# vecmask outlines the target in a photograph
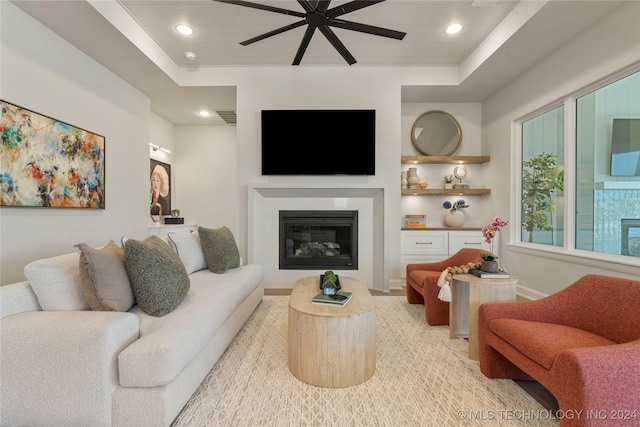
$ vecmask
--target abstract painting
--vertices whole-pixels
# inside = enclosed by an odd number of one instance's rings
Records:
[[[1,147],[0,158],[0,206],[80,208],[105,209],[105,137],[40,114],[0,99],[1,116],[0,121]]]

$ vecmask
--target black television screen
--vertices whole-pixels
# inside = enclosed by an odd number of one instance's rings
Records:
[[[611,176],[640,176],[640,119],[613,119],[611,153]]]
[[[262,110],[262,175],[375,175],[375,110]]]

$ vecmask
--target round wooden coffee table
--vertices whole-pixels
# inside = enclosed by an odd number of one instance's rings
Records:
[[[358,279],[338,275],[343,290],[353,293],[351,300],[344,306],[334,306],[311,303],[312,298],[319,293],[319,276],[306,277],[297,281],[292,291],[289,302],[288,329],[288,368],[293,375],[305,383],[321,387],[348,387],[362,383],[371,377],[375,371],[376,360],[375,303],[368,289]]]

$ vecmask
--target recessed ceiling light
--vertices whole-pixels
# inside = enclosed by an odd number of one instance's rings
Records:
[[[462,25],[455,23],[457,24],[452,24],[447,27],[446,32],[448,34],[455,34],[461,31],[462,27]]]
[[[186,25],[182,24],[180,24],[175,27],[178,32],[184,35],[190,35],[194,34],[194,30],[190,27]]]
[[[196,59],[196,54],[193,52],[187,51],[189,52],[185,52],[185,54],[186,58],[192,61]]]
[[[198,114],[203,117],[208,117],[212,114],[209,111],[203,110],[198,113]]]

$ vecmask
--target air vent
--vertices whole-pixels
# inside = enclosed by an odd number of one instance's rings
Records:
[[[223,110],[225,111],[216,111],[217,114],[228,124],[235,124],[237,123],[236,118],[236,113],[237,112],[233,111]]]
[[[471,5],[473,7],[491,6],[495,6],[497,2],[497,0],[474,0]]]

